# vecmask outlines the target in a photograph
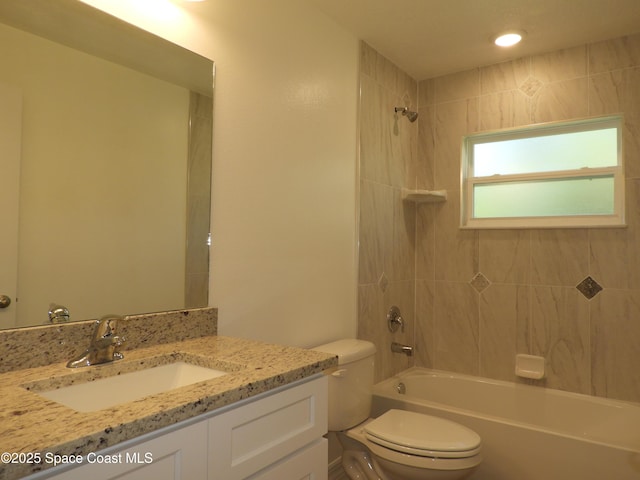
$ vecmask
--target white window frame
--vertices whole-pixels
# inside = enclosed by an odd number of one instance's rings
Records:
[[[610,116],[584,119],[568,122],[559,122],[531,125],[525,127],[478,133],[464,137],[462,143],[461,194],[461,228],[478,229],[489,228],[561,228],[602,227],[625,227],[624,206],[624,188],[625,184],[623,158],[623,116]],[[561,133],[580,132],[606,128],[617,128],[617,165],[609,167],[579,169],[521,174],[509,174],[479,177],[473,177],[473,145],[481,143],[528,138]],[[594,177],[613,174],[614,186],[614,214],[538,216],[478,218],[473,217],[474,185],[553,179]]]

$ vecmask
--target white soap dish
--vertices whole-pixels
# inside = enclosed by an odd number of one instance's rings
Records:
[[[515,374],[520,377],[534,379],[538,380],[544,378],[545,372],[545,361],[544,357],[521,354],[516,354],[516,361]]]

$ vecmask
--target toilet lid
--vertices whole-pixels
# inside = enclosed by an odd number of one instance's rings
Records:
[[[414,412],[392,409],[369,423],[364,428],[365,435],[369,440],[382,446],[415,455],[455,458],[470,456],[479,453],[480,449],[481,439],[474,431],[452,421]]]

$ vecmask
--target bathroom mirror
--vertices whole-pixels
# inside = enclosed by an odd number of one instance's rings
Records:
[[[4,179],[0,200],[7,220],[0,231],[0,298],[11,299],[0,311],[0,329],[49,324],[48,313],[53,303],[68,308],[71,321],[97,318],[107,313],[134,314],[208,305],[209,233],[212,121],[214,62],[133,26],[77,0],[0,0],[0,131],[0,166]]]

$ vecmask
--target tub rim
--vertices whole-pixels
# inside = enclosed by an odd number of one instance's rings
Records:
[[[625,444],[619,444],[574,433],[507,418],[454,406],[448,404],[426,399],[413,395],[396,392],[394,388],[389,388],[404,377],[411,376],[437,376],[451,378],[460,378],[477,383],[495,384],[512,388],[521,388],[532,391],[542,389],[547,393],[564,397],[577,397],[589,402],[610,406],[640,409],[640,403],[594,396],[550,388],[500,380],[425,367],[413,366],[375,384],[371,395],[407,403],[411,399],[415,399],[415,403],[461,415],[473,416],[488,421],[498,422],[539,432],[551,434],[612,448],[619,449],[635,453],[640,453],[640,439],[637,446]]]

